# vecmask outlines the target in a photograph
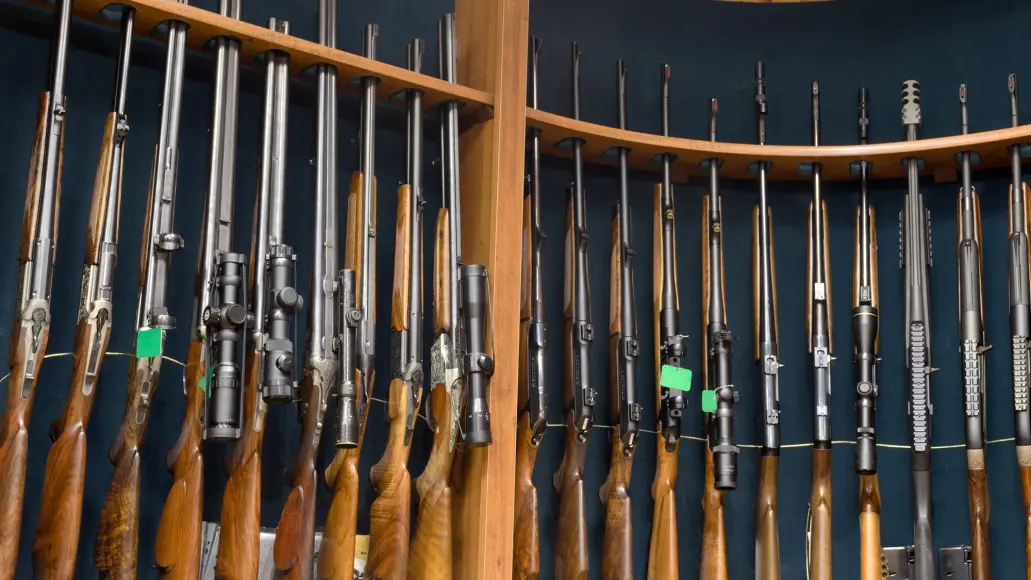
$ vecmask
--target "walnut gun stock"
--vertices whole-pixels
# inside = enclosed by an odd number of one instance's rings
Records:
[[[33,549],[33,565],[36,578],[71,579],[74,575],[82,513],[86,462],[86,430],[110,334],[112,321],[114,272],[116,262],[124,148],[129,126],[125,111],[132,29],[136,9],[125,8],[122,15],[121,36],[112,109],[105,122],[100,155],[93,189],[84,263],[84,278],[74,350],[73,379],[62,414],[51,426],[52,447],[48,456],[41,503]]]

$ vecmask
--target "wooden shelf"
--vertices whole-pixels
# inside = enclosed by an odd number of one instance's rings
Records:
[[[799,165],[809,162],[822,162],[822,177],[827,180],[844,180],[857,179],[850,167],[853,162],[862,161],[872,162],[871,179],[905,178],[904,159],[915,157],[924,159],[923,175],[933,175],[940,181],[954,180],[958,166],[956,155],[963,151],[975,151],[981,159],[974,169],[1006,167],[1010,162],[1009,146],[1031,142],[1031,125],[948,137],[878,144],[812,147],[808,146],[785,146],[714,142],[668,137],[623,130],[576,120],[534,109],[527,108],[527,125],[541,130],[542,150],[545,154],[566,157],[572,156],[571,150],[557,146],[564,138],[584,139],[583,154],[585,162],[613,165],[616,159],[603,157],[606,151],[617,146],[629,147],[631,168],[656,171],[660,168],[653,160],[661,153],[675,153],[674,175],[680,179],[690,175],[707,175],[707,170],[700,166],[701,162],[714,157],[722,159],[721,176],[739,179],[755,179],[755,172],[748,167],[760,159],[772,163],[770,178],[776,180],[808,180],[809,173],[799,171]]]
[[[375,76],[381,79],[378,95],[381,100],[387,101],[402,90],[416,88],[425,91],[424,104],[429,108],[442,102],[454,100],[462,103],[461,116],[481,120],[492,116],[493,95],[483,91],[443,81],[437,78],[327,47],[307,40],[271,31],[268,28],[225,17],[213,12],[169,0],[117,0],[117,4],[132,6],[136,9],[135,31],[137,35],[152,36],[157,26],[167,20],[174,19],[186,22],[190,27],[186,42],[191,49],[201,51],[209,40],[217,36],[231,36],[241,40],[241,64],[253,65],[257,56],[271,49],[278,49],[291,54],[292,70],[296,75],[316,64],[327,63],[337,66],[341,87],[346,88],[351,80],[364,76]],[[73,7],[76,16],[117,28],[118,23],[105,8],[113,4],[111,0],[76,0]],[[50,5],[42,0],[32,0],[34,4]],[[121,12],[114,11],[115,19]]]

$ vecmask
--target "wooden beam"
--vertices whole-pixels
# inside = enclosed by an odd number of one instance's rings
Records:
[[[458,37],[458,83],[494,95],[494,118],[465,130],[460,139],[463,262],[486,264],[490,277],[491,323],[495,368],[490,395],[493,441],[490,447],[468,450],[460,463],[462,480],[457,490],[455,579],[469,580],[511,578],[512,570],[518,348],[521,234],[516,224],[521,223],[524,171],[529,0],[456,0],[456,30]]]

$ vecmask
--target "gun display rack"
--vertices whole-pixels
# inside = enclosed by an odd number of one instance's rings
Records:
[[[117,3],[136,9],[134,33],[149,37],[161,23],[172,18],[189,24],[188,49],[201,52],[210,38],[227,35],[240,40],[241,63],[253,63],[256,56],[274,49],[290,54],[291,77],[321,62],[336,66],[341,90],[353,79],[371,75],[381,80],[376,96],[384,102],[409,89],[422,91],[424,108],[434,111],[442,102],[457,101],[464,125],[459,144],[462,159],[463,251],[468,261],[484,264],[491,275],[490,294],[492,331],[489,335],[496,368],[510,371],[495,373],[489,395],[492,414],[503,419],[493,423],[493,445],[469,450],[464,462],[464,484],[458,493],[455,515],[465,532],[457,537],[455,577],[464,579],[503,578],[512,574],[513,512],[489,508],[513,503],[516,429],[518,378],[519,340],[520,230],[502,225],[522,221],[525,137],[527,126],[538,129],[544,155],[565,157],[571,154],[556,145],[571,138],[583,140],[583,159],[590,164],[615,164],[602,155],[611,148],[625,148],[630,169],[659,170],[653,160],[664,154],[674,154],[673,175],[707,175],[706,160],[721,159],[723,178],[754,180],[752,165],[760,159],[768,162],[768,177],[773,180],[808,180],[811,176],[799,168],[812,161],[821,163],[823,180],[859,180],[859,162],[868,162],[869,179],[902,178],[907,174],[903,159],[922,158],[921,173],[947,179],[957,174],[957,154],[966,151],[976,154],[978,169],[1007,167],[1011,162],[1010,147],[1031,141],[1031,125],[917,141],[820,147],[763,145],[696,140],[648,134],[576,120],[526,106],[529,0],[454,0],[459,54],[456,84],[169,0],[121,0]],[[74,16],[116,28],[117,24],[105,11],[110,0],[76,0]],[[23,3],[50,7],[44,0],[17,0]]]

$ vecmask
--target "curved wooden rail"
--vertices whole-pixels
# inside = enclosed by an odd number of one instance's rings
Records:
[[[176,19],[189,24],[187,42],[190,49],[202,51],[209,40],[217,36],[230,36],[241,40],[240,62],[245,65],[256,64],[256,57],[269,50],[278,49],[290,54],[292,73],[298,74],[316,64],[326,63],[336,65],[342,89],[349,90],[349,81],[364,76],[375,76],[381,79],[378,91],[379,100],[386,101],[403,90],[415,88],[424,91],[423,104],[428,109],[436,110],[436,105],[445,101],[458,101],[464,104],[459,111],[463,118],[482,120],[490,117],[494,100],[492,94],[465,86],[446,82],[434,77],[324,46],[308,40],[275,32],[265,27],[222,16],[214,12],[168,0],[76,0],[74,6],[75,16],[117,28],[121,12],[104,11],[107,7],[119,4],[134,7],[137,11],[135,22],[135,34],[143,36],[153,36],[158,25],[170,19]],[[28,3],[53,8],[44,0],[23,0]]]
[[[542,151],[547,155],[571,156],[571,151],[559,145],[563,139],[578,138],[585,140],[583,151],[584,160],[590,163],[615,164],[603,154],[612,147],[630,147],[630,164],[634,169],[658,171],[661,166],[652,161],[661,153],[671,153],[677,156],[674,166],[675,175],[682,179],[688,175],[708,176],[708,171],[700,165],[704,160],[715,157],[722,160],[721,176],[739,179],[756,179],[749,166],[760,159],[772,163],[770,175],[773,180],[803,180],[809,178],[809,172],[800,171],[800,165],[817,161],[822,163],[822,177],[826,180],[858,179],[849,169],[853,162],[864,161],[873,163],[871,177],[875,179],[902,178],[907,174],[902,160],[913,157],[923,158],[924,164],[921,174],[934,175],[938,181],[954,181],[958,165],[956,155],[965,150],[977,152],[981,161],[974,169],[1004,167],[1010,164],[1009,147],[1014,144],[1031,143],[1031,125],[940,138],[865,145],[805,146],[785,146],[714,142],[662,136],[618,129],[569,118],[527,107],[527,125],[542,130]]]

